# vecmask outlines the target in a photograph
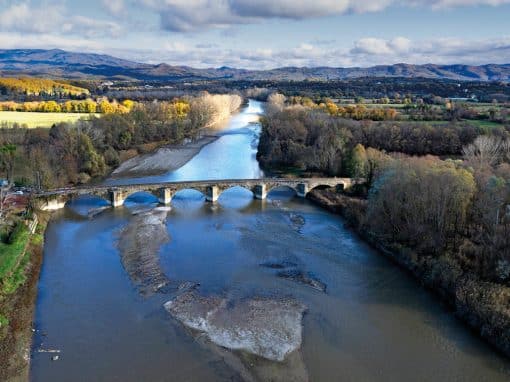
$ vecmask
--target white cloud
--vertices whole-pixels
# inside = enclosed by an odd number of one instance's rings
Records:
[[[124,1],[125,0],[102,0],[102,4],[105,9],[111,14],[115,16],[122,16],[126,14],[126,7]]]
[[[447,8],[482,5],[487,6],[498,6],[506,4],[510,4],[510,0],[363,0],[305,0],[301,1],[293,0],[162,0],[142,0],[138,3],[160,14],[162,28],[172,31],[184,32],[210,28],[223,27],[229,25],[259,22],[266,19],[278,18],[285,19],[306,19],[331,16],[340,14],[378,12],[386,9],[390,6],[403,7],[418,7],[431,8],[437,10]]]
[[[430,6],[434,9],[449,8],[459,7],[474,6],[498,6],[510,3],[510,0],[417,0],[409,2],[425,6]]]
[[[170,64],[201,67],[224,66],[243,67],[255,69],[288,66],[365,66],[402,62],[415,63],[502,63],[510,61],[510,37],[490,38],[475,40],[452,38],[412,40],[404,36],[384,39],[379,36],[368,36],[353,42],[351,46],[346,46],[348,40],[341,38],[330,40],[311,35],[309,41],[299,41],[297,36],[290,36],[286,48],[273,43],[237,44],[239,37],[233,37],[235,30],[241,30],[241,26],[225,29],[220,35],[232,37],[224,44],[217,37],[202,39],[202,35],[170,35],[157,32],[157,15],[161,15],[161,24],[168,30],[189,31],[230,26],[236,24],[261,22],[271,18],[301,19],[347,13],[377,12],[390,7],[425,7],[439,11],[445,8],[480,5],[495,6],[510,3],[510,0],[368,0],[364,1],[344,0],[320,0],[308,1],[286,0],[166,0],[98,0],[80,14],[69,0],[0,0],[0,48],[59,48],[76,51],[94,51],[152,63],[166,62]]]
[[[181,41],[173,41],[161,42],[157,49],[133,47],[128,41],[113,48],[107,44],[91,39],[76,37],[61,37],[48,34],[0,33],[0,47],[5,48],[58,48],[75,51],[82,51],[108,54],[140,62],[146,62],[155,64],[163,62],[173,65],[185,65],[202,68],[226,66],[251,69],[265,69],[286,66],[307,67],[326,66],[334,67],[367,66],[404,62],[412,64],[434,63],[439,64],[467,64],[508,63],[510,55],[510,36],[495,39],[467,40],[455,38],[447,38],[423,40],[410,40],[404,37],[397,37],[387,40],[368,37],[354,42],[351,49],[337,48],[332,45],[323,45],[310,42],[283,49],[265,48],[245,48],[229,49],[216,44],[191,44]]]
[[[434,63],[439,64],[456,64],[460,63],[477,65],[491,63],[508,63],[510,55],[510,36],[504,38],[479,40],[466,40],[449,38],[413,41],[403,37],[398,37],[387,40],[372,38],[364,38],[357,41],[351,49],[338,49],[330,46],[316,45],[305,43],[285,49],[270,49],[266,48],[233,50],[221,48],[217,46],[202,46],[174,43],[163,45],[158,52],[149,51],[139,52],[124,51],[123,54],[135,59],[155,63],[163,61],[173,65],[188,65],[196,67],[216,67],[225,65],[233,67],[253,69],[265,69],[286,66],[308,67],[321,66],[341,67],[356,66],[369,66],[404,62],[412,64]]]
[[[0,30],[7,31],[17,30],[15,31],[44,33],[54,29],[55,25],[62,19],[62,8],[56,5],[53,7],[45,8],[34,6],[27,2],[14,4],[0,12]]]
[[[110,21],[94,19],[82,16],[74,16],[62,24],[62,31],[66,33],[70,33],[78,35],[82,35],[88,38],[93,38],[106,36],[111,37],[118,37],[121,35],[122,27],[117,23]]]
[[[96,37],[115,37],[119,36],[122,29],[120,25],[115,22],[87,17],[70,13],[62,3],[58,2],[39,4],[29,1],[23,1],[14,3],[8,2],[6,6],[0,10],[0,31],[7,32],[35,33],[58,34],[62,35],[67,34],[74,34],[89,38]]]
[[[354,59],[368,64],[404,62],[421,64],[426,63],[448,64],[459,63],[472,64],[497,63],[508,63],[510,59],[510,36],[492,39],[474,40],[467,40],[456,38],[443,38],[415,41],[400,37],[390,40],[371,38],[364,38],[355,42],[353,47],[349,52]]]
[[[55,48],[72,51],[101,51],[106,49],[105,45],[99,42],[77,37],[71,37],[67,36],[63,37],[45,33],[29,34],[25,34],[6,32],[0,32],[0,46],[4,49],[33,48],[41,48],[48,49]]]
[[[363,38],[359,40],[354,43],[354,47],[351,51],[351,53],[356,54],[381,55],[385,55],[400,54],[408,52],[412,47],[412,43],[409,39],[402,37],[397,37],[391,40],[387,40],[371,37]]]

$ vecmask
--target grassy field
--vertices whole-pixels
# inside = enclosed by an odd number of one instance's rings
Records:
[[[7,244],[0,241],[0,281],[4,283],[14,274],[21,261],[20,256],[24,255],[24,250],[30,235],[27,229],[21,221],[18,226],[20,231],[12,244]]]
[[[484,131],[488,132],[490,129],[504,126],[503,124],[496,122],[484,120],[467,120],[470,124],[474,125],[474,126],[482,128]]]
[[[81,118],[88,119],[93,115],[97,115],[98,114],[75,113],[51,113],[29,112],[0,111],[0,126],[6,124],[8,127],[12,127],[16,123],[20,125],[25,125],[29,128],[44,127],[51,127],[53,124],[61,122],[75,122]]]

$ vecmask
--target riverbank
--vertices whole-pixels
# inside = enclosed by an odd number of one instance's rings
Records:
[[[43,256],[44,234],[48,220],[48,216],[40,212],[31,222],[31,227],[26,227],[24,231],[14,243],[9,244],[17,260],[7,276],[2,278],[0,296],[0,310],[2,317],[0,328],[0,376],[1,381],[27,381],[29,376],[30,354],[32,335],[32,328],[37,292],[37,287]],[[29,232],[32,227],[33,233]],[[3,251],[5,256],[7,251]]]
[[[200,152],[202,148],[218,139],[220,136],[209,134],[201,137],[189,143],[173,145],[169,145],[159,148],[155,152],[134,157],[124,162],[110,174],[112,178],[134,177],[161,175],[178,169],[184,165]]]
[[[429,256],[419,255],[408,248],[402,247],[397,244],[383,243],[364,229],[364,219],[367,205],[366,200],[337,193],[331,190],[313,190],[309,196],[310,200],[322,207],[345,218],[352,229],[362,238],[381,253],[409,272],[424,286],[439,295],[453,310],[455,315],[482,337],[510,358],[510,288],[503,285],[480,280],[477,276],[469,272],[463,271],[461,265],[454,260],[446,256]]]

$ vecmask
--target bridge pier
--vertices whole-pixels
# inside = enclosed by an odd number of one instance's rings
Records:
[[[61,197],[54,197],[56,198],[51,198],[39,203],[37,207],[39,209],[45,211],[53,211],[64,208],[66,203],[66,199]]]
[[[254,198],[257,199],[262,200],[266,199],[267,195],[267,188],[265,184],[258,184],[260,185],[256,185],[253,190]]]
[[[215,185],[211,186],[207,186],[206,191],[206,200],[209,202],[213,202],[213,203],[217,201],[219,197],[220,192],[219,191],[219,187]]]
[[[356,183],[361,183],[364,179],[336,178],[262,178],[260,179],[249,179],[215,180],[179,182],[169,182],[112,186],[104,185],[93,186],[71,187],[36,193],[32,196],[32,201],[37,208],[48,210],[63,208],[68,200],[85,195],[95,195],[110,201],[113,208],[122,206],[129,195],[139,192],[149,192],[156,196],[161,204],[170,204],[175,193],[183,189],[194,189],[204,193],[207,201],[216,203],[222,191],[234,187],[243,187],[253,192],[254,198],[262,200],[266,199],[269,189],[285,186],[296,190],[297,196],[304,198],[314,187],[334,187],[347,189]]]
[[[297,194],[300,197],[305,198],[308,192],[309,192],[309,188],[308,183],[298,183],[296,188]]]
[[[170,204],[173,196],[173,193],[171,189],[167,188],[161,188],[157,190],[157,193],[158,199],[160,203],[166,205]]]
[[[110,200],[111,204],[114,208],[119,207],[123,205],[125,200],[127,197],[127,193],[126,191],[118,190],[110,190],[109,193]]]

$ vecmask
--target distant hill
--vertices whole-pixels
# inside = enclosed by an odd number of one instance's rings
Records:
[[[17,76],[26,75],[76,79],[90,77],[113,79],[159,80],[172,81],[185,81],[201,79],[264,80],[337,80],[364,77],[387,77],[426,78],[477,81],[497,81],[510,82],[510,64],[493,64],[477,66],[461,65],[436,65],[432,64],[420,65],[402,64],[373,66],[368,68],[355,67],[349,68],[316,67],[310,68],[286,67],[269,70],[249,70],[226,67],[205,69],[198,69],[185,66],[173,66],[162,63],[157,65],[144,64],[100,54],[67,52],[62,50],[16,49],[12,50],[0,50],[0,76]]]

